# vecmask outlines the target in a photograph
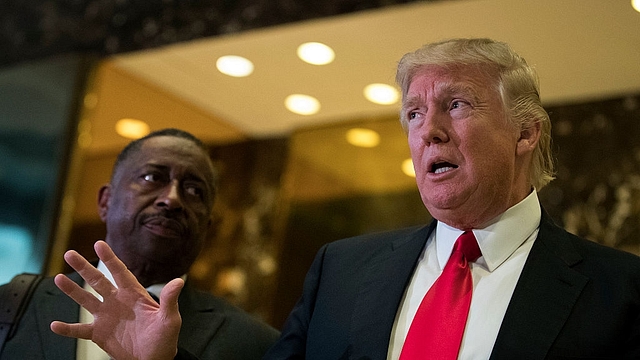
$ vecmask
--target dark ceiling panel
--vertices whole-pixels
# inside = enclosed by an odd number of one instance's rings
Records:
[[[0,67],[19,62],[69,52],[87,52],[101,56],[151,48],[178,42],[305,20],[332,16],[416,1],[412,0],[332,0],[310,1],[282,0],[210,0],[204,1],[184,0],[1,0],[0,5]],[[433,2],[446,0],[421,0]]]

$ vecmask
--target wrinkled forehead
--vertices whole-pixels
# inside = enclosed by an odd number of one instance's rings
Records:
[[[500,70],[500,66],[494,63],[477,61],[473,62],[462,62],[450,61],[452,62],[432,63],[424,63],[420,65],[416,65],[413,69],[408,72],[410,83],[416,74],[427,72],[435,74],[453,76],[467,73],[480,74],[484,74],[487,78],[496,79],[499,77]]]
[[[498,73],[494,71],[488,66],[476,65],[425,65],[419,68],[414,72],[409,81],[406,92],[403,97],[403,105],[410,105],[414,102],[423,100],[428,95],[442,96],[457,95],[464,95],[473,98],[480,98],[488,92],[495,90],[495,95],[499,94],[498,88],[499,80]]]
[[[148,165],[160,166],[169,169],[179,169],[183,172],[199,177],[213,188],[215,181],[215,174],[211,160],[207,152],[192,141],[182,138],[171,136],[160,136],[147,139],[143,142],[138,150],[133,153],[119,166],[118,173],[122,173],[126,171],[133,171],[138,168]]]

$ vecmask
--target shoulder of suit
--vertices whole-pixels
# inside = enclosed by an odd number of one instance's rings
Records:
[[[426,238],[430,230],[430,225],[418,225],[399,229],[382,231],[376,231],[339,240],[329,243],[329,245],[333,247],[344,248],[354,247],[359,248],[374,247],[387,244],[388,242],[403,239],[417,238],[422,239]]]
[[[596,266],[602,270],[609,269],[613,271],[627,272],[634,276],[640,278],[640,256],[617,248],[584,238],[569,232],[553,223],[542,223],[539,235],[545,243],[552,246],[559,252],[566,254],[568,249],[572,252],[579,254],[582,260],[579,262],[593,265],[600,264]]]

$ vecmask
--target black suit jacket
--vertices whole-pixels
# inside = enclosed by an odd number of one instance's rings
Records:
[[[497,337],[490,360],[561,359],[640,359],[640,257],[609,248],[574,236],[553,224],[543,211],[539,233],[518,281]],[[279,341],[266,355],[264,359],[386,359],[393,323],[406,287],[409,283],[419,256],[435,226],[435,221],[431,225],[342,240],[324,246],[318,253],[306,277],[302,296],[288,318]]]
[[[207,293],[199,291],[189,286],[188,281],[179,297],[179,307],[183,322],[179,338],[179,346],[202,359],[230,359],[245,360],[260,359],[278,337],[278,332],[274,329],[224,301]],[[36,290],[27,310],[22,318],[16,335],[5,344],[5,348],[0,355],[0,360],[16,360],[20,359],[39,360],[74,360],[76,356],[76,340],[56,335],[50,329],[49,325],[54,319],[74,323],[79,321],[79,306],[55,286],[51,277],[41,282]],[[83,279],[75,272],[69,277],[80,285]]]

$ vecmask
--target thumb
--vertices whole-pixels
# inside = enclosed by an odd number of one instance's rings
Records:
[[[154,359],[164,358],[167,354],[171,354],[171,359],[176,353],[179,334],[182,321],[179,311],[178,302],[178,298],[185,282],[179,278],[172,280],[163,287],[160,296],[160,313],[162,326],[158,331],[150,336],[156,336],[155,343],[155,352],[144,358]]]
[[[161,308],[164,308],[165,311],[174,312],[172,311],[178,312],[178,298],[181,291],[184,285],[184,281],[180,278],[176,278],[167,283],[162,290],[160,296],[160,300]]]
[[[161,292],[160,297],[160,311],[163,315],[162,316],[165,326],[169,329],[175,330],[176,341],[177,343],[177,337],[182,321],[179,311],[178,300],[179,295],[184,285],[184,281],[180,278],[176,278],[167,283]]]

